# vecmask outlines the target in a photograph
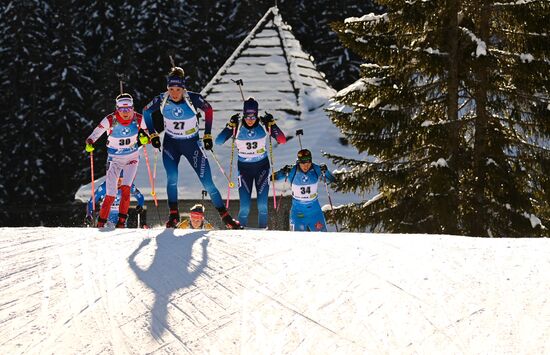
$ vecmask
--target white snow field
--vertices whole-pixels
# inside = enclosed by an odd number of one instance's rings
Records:
[[[67,228],[0,228],[0,354],[364,354],[550,354],[550,239],[484,239],[450,236],[284,232],[248,230],[243,231],[141,230],[110,230]]]

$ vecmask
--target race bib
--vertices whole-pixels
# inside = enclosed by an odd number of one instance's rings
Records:
[[[187,104],[179,105],[169,103],[164,108],[162,112],[164,117],[165,129],[166,132],[173,137],[178,138],[190,138],[198,133],[198,122],[196,114],[193,111]]]
[[[315,184],[301,185],[292,184],[292,194],[293,198],[294,198],[301,201],[312,201],[316,199],[317,199],[318,195],[317,191],[318,185],[316,182]]]
[[[236,139],[236,143],[238,150],[238,154],[243,157],[250,158],[263,155],[266,151],[265,146],[265,139],[263,136],[261,139],[253,140],[242,140]]]

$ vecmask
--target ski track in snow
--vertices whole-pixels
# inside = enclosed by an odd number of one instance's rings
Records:
[[[99,231],[95,229],[65,228],[0,228],[0,354],[66,353],[107,354],[374,354],[399,353],[492,354],[550,354],[550,239],[484,239],[450,236],[298,233],[271,231],[196,231],[156,229]]]

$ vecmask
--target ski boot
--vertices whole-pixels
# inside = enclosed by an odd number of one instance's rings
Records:
[[[99,217],[96,225],[97,228],[104,228],[105,226],[106,221],[107,223],[107,219],[106,219]]]
[[[179,213],[178,210],[170,210],[170,214],[169,215],[168,220],[166,223],[166,228],[176,228],[180,221]]]
[[[218,211],[222,220],[222,221],[228,229],[243,229],[239,222],[232,218],[229,214],[225,207],[220,207],[222,208],[217,208]]]
[[[128,215],[119,213],[118,218],[117,225],[116,223],[115,228],[126,228],[126,220],[127,216]]]

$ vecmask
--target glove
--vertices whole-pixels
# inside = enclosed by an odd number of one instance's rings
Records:
[[[273,117],[270,113],[266,112],[265,111],[265,116],[262,117],[262,121],[264,125],[268,127],[274,125],[275,123],[275,121]]]
[[[207,150],[212,150],[213,146],[213,140],[211,135],[209,134],[204,134],[203,137],[204,148]]]
[[[230,128],[234,128],[238,126],[238,123],[240,118],[240,114],[238,113],[231,116],[229,123],[226,125]]]
[[[143,211],[143,207],[141,205],[137,205],[135,208],[135,210],[137,214],[141,214]]]
[[[326,173],[328,169],[326,164],[320,164],[320,170],[322,173]]]
[[[153,147],[159,150],[161,149],[161,144],[160,139],[158,135],[159,134],[153,133],[155,134],[151,134],[150,139],[151,143]]]
[[[292,165],[287,165],[285,166],[281,169],[285,174],[289,174],[293,167]]]
[[[138,146],[145,145],[149,143],[149,137],[141,128],[140,131],[138,135]]]
[[[95,148],[94,149],[93,143],[94,143],[92,139],[88,138],[86,141],[85,151],[89,153],[93,152]]]

